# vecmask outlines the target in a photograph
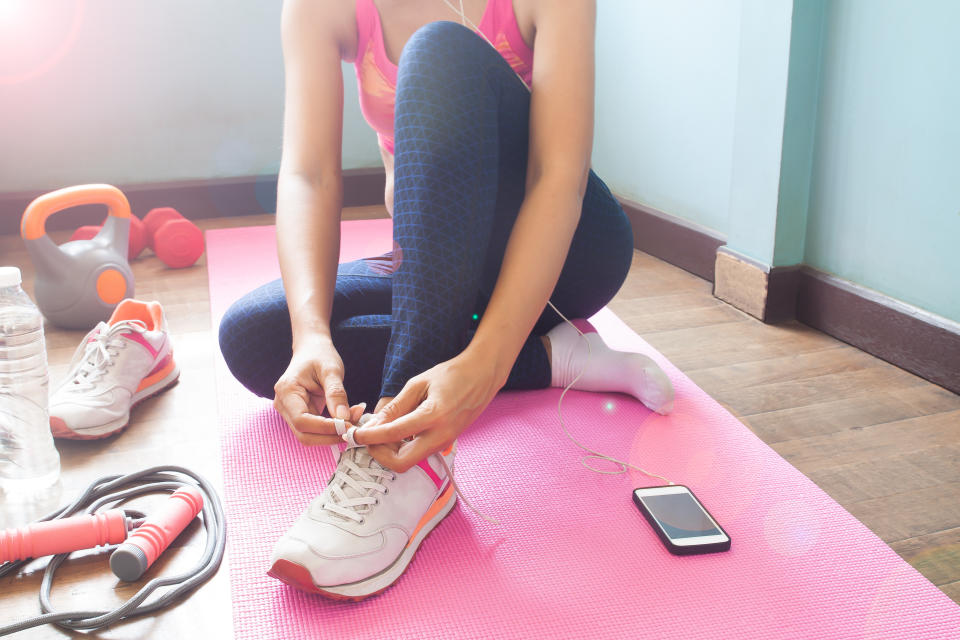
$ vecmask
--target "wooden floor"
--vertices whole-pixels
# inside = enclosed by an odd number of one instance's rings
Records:
[[[627,282],[610,306],[622,319],[797,468],[802,471],[954,600],[960,603],[960,397],[801,324],[766,326],[711,296],[712,284],[637,251]],[[74,497],[93,478],[162,463],[193,467],[221,486],[214,381],[215,334],[211,330],[205,262],[179,272],[166,269],[151,255],[134,262],[138,298],[159,300],[165,307],[182,373],[180,385],[138,407],[129,430],[104,442],[60,442],[63,469],[61,494],[50,497],[51,508]],[[186,601],[163,615],[125,624],[97,635],[102,638],[220,638],[232,635],[228,572],[226,565],[215,578]],[[109,608],[129,596],[135,588],[118,583],[109,571],[104,554],[88,553],[60,570],[53,600],[58,608]],[[0,624],[36,613],[42,561],[20,576],[0,579]],[[47,328],[52,381],[59,381],[83,333]],[[203,542],[196,523],[177,550],[163,555],[163,572],[189,567],[199,556]],[[30,292],[33,273],[18,236],[0,236],[0,263],[21,266]],[[203,228],[273,223],[271,215],[202,221]],[[22,634],[23,638],[65,637],[62,632],[50,628]],[[349,217],[377,217],[379,208],[351,210]],[[8,504],[2,522],[14,516]]]

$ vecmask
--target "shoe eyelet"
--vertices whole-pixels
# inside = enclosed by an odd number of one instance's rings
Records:
[[[387,487],[383,493],[383,495],[387,495],[389,492],[389,487]]]
[[[365,523],[366,519],[365,517],[364,517],[359,520],[358,524],[362,525]]]

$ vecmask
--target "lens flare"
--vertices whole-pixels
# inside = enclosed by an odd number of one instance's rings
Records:
[[[796,499],[788,499],[771,506],[764,519],[764,536],[769,548],[781,555],[797,557],[802,556],[813,550],[819,538],[820,524],[820,517],[807,501]]]
[[[25,0],[0,0],[0,24],[11,22],[15,19],[22,9]]]
[[[86,0],[73,0],[72,9],[64,9],[61,3],[29,2],[25,0],[0,0],[0,86],[18,84],[42,75],[59,63],[77,40],[82,24]]]

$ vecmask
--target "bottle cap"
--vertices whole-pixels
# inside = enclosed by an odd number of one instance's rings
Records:
[[[8,287],[21,285],[22,280],[20,268],[14,266],[5,266],[0,268],[0,287]]]

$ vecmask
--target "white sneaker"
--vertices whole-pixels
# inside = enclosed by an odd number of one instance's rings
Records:
[[[119,304],[108,322],[98,324],[84,339],[75,354],[66,378],[53,393],[50,400],[50,425],[54,437],[69,439],[95,439],[107,437],[122,430],[128,425],[131,408],[139,402],[173,385],[177,380],[180,372],[174,360],[163,311],[159,303],[126,299]]]
[[[451,510],[456,502],[455,486],[447,475],[447,468],[452,473],[456,445],[441,454],[435,454],[403,473],[395,473],[376,462],[364,446],[349,447],[340,454],[336,470],[326,488],[275,545],[269,575],[304,591],[342,600],[359,600],[381,592],[397,580],[407,567],[423,540]]]

